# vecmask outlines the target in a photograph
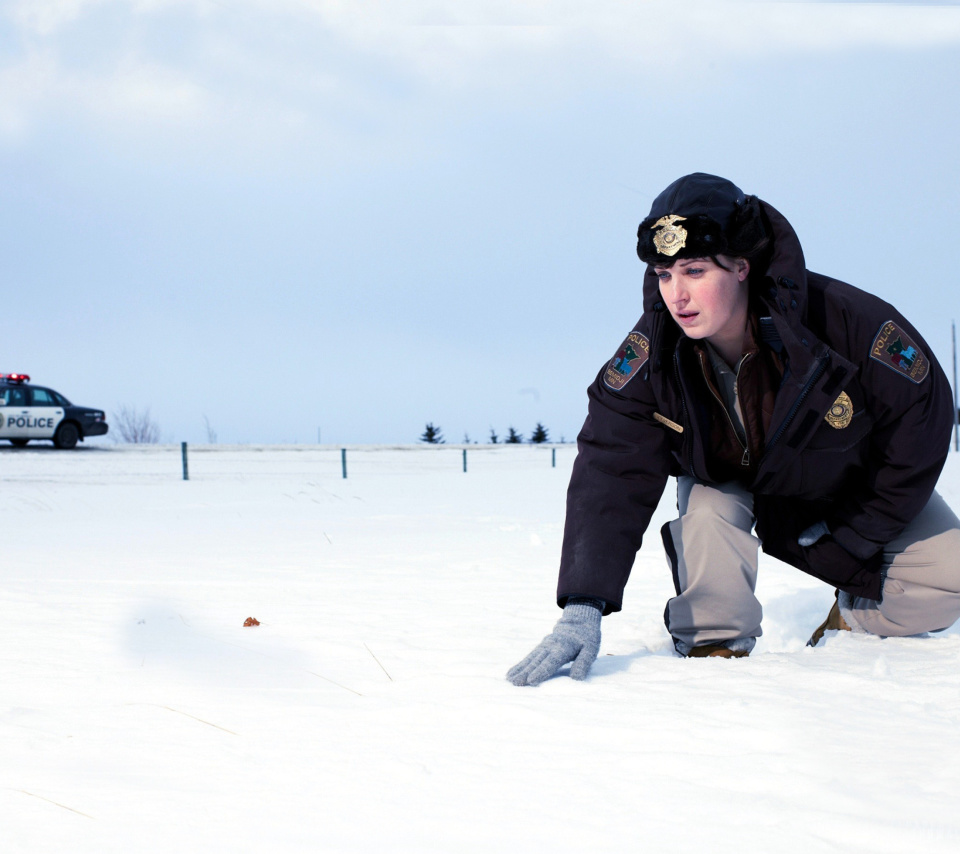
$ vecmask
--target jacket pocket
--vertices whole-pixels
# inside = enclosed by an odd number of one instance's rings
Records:
[[[825,498],[834,498],[858,471],[865,467],[873,422],[865,411],[855,412],[848,426],[837,429],[824,421],[799,456],[801,467],[801,496],[808,499]]]

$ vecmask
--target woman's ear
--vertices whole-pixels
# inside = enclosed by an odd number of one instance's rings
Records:
[[[736,267],[738,275],[738,279],[741,283],[746,280],[749,274],[750,268],[750,262],[745,258],[738,258],[736,261]]]

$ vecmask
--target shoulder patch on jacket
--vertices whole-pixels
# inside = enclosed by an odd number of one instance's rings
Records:
[[[881,326],[871,347],[870,357],[898,372],[918,384],[924,380],[929,372],[929,361],[923,352],[918,349],[912,339],[893,321],[888,321]]]
[[[605,385],[614,390],[619,391],[636,375],[649,358],[650,347],[648,337],[635,330],[629,334],[607,367],[603,377]]]

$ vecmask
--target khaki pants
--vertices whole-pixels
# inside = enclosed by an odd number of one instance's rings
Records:
[[[754,593],[757,575],[759,540],[751,533],[754,521],[752,494],[736,483],[708,486],[690,477],[678,478],[678,518],[664,527],[664,541],[678,594],[666,604],[665,621],[679,651],[685,655],[691,647],[720,642],[737,649],[751,649],[761,633],[762,608]],[[946,629],[960,617],[960,520],[935,491],[924,509],[905,530],[885,547],[882,571],[885,576],[881,602],[841,594],[839,600],[844,616],[854,629],[884,636],[905,636]]]

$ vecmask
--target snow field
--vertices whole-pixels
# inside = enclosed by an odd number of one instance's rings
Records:
[[[575,449],[560,446],[554,470],[548,448],[471,446],[464,475],[460,448],[351,448],[346,481],[341,478],[339,449],[309,447],[190,447],[190,482],[181,480],[179,446],[132,448],[89,445],[67,454],[44,448],[0,449],[2,652],[0,660],[0,824],[5,852],[204,851],[732,851],[954,852],[960,847],[959,789],[960,636],[956,628],[929,638],[887,639],[836,634],[814,650],[804,644],[831,604],[832,590],[763,556],[758,593],[765,607],[764,635],[748,660],[683,660],[674,656],[660,615],[673,588],[656,532],[673,513],[675,492],[670,484],[633,570],[623,613],[604,619],[601,655],[586,683],[556,678],[535,689],[512,687],[503,674],[547,633],[560,613],[553,602],[567,483]],[[960,506],[960,469],[951,457],[940,490],[954,507]]]

